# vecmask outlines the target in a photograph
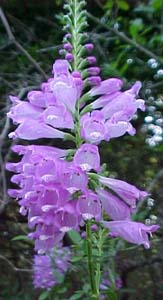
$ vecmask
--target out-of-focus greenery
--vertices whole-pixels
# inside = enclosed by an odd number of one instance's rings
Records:
[[[132,122],[137,129],[137,134],[133,137],[125,136],[111,141],[107,144],[103,143],[100,147],[102,162],[107,162],[107,168],[110,174],[134,184],[143,189],[147,189],[154,200],[148,203],[144,203],[140,209],[139,220],[153,223],[158,222],[162,227],[163,207],[162,201],[163,193],[162,185],[163,171],[163,149],[162,136],[163,118],[162,114],[163,106],[163,1],[158,0],[134,1],[120,0],[93,0],[87,2],[89,26],[88,31],[90,39],[95,45],[95,51],[103,78],[114,77],[123,78],[125,88],[129,87],[137,80],[141,80],[143,85],[140,95],[146,102],[147,109],[145,113],[138,113]],[[47,74],[51,76],[51,68],[53,61],[57,58],[63,35],[60,14],[62,10],[63,1],[2,0],[2,7],[15,37]],[[14,241],[13,237],[27,234],[26,219],[20,216],[15,201],[11,200],[0,215],[0,300],[21,300],[36,299],[43,300],[47,298],[47,294],[34,291],[31,282],[31,274],[22,270],[31,268],[33,252],[31,241],[21,238]],[[162,279],[163,274],[162,263],[162,231],[161,230],[155,236],[150,250],[143,250],[142,247],[116,252],[116,269],[122,278],[123,284],[123,289],[119,291],[119,300],[159,300],[163,298]],[[20,51],[9,41],[3,25],[0,20],[0,95],[1,99],[0,106],[0,124],[2,133],[5,124],[6,114],[10,106],[8,95],[19,95],[23,99],[29,90],[39,88],[40,84],[44,79],[38,71]],[[83,279],[86,274],[83,265],[83,257],[81,252],[81,257],[74,256],[74,261],[78,259],[78,269],[73,269],[67,278],[64,289],[58,286],[55,291],[55,300],[62,299],[86,299],[87,285],[84,286],[84,292],[80,292]],[[17,159],[10,150],[11,143],[6,137],[1,150],[3,162]],[[1,189],[1,203],[3,200],[4,182],[1,175],[2,191]],[[6,173],[6,179],[8,187],[10,174]],[[79,291],[71,297],[76,285]],[[1,255],[8,260],[1,259]],[[16,271],[14,266],[20,270]],[[78,273],[83,274],[77,277]]]

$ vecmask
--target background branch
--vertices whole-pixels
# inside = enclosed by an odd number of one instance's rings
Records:
[[[46,79],[49,77],[46,74],[36,61],[27,51],[16,39],[11,30],[10,26],[4,13],[1,7],[0,8],[0,16],[2,23],[3,24],[7,34],[10,42],[14,44],[27,58],[35,67],[44,78]]]

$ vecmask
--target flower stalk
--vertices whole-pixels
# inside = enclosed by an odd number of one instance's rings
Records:
[[[91,222],[89,219],[86,224],[86,238],[87,252],[88,266],[90,282],[92,296],[91,294],[91,300],[99,300],[99,295],[98,290],[96,284],[95,275],[94,264],[92,250],[92,237],[91,226]]]

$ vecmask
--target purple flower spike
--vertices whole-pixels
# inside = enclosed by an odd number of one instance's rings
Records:
[[[112,219],[116,221],[121,220],[130,220],[130,209],[128,205],[127,205],[117,197],[109,192],[104,190],[105,189],[97,189],[96,191],[102,204],[102,207],[105,211],[111,218]]]
[[[146,249],[150,248],[150,244],[148,238],[148,234],[150,234],[153,232],[154,232],[159,229],[159,226],[157,225],[148,226],[143,224],[144,223],[129,221],[110,221],[112,222],[103,221],[102,223],[104,227],[108,228],[110,231],[110,235],[113,237],[120,237],[128,241],[128,242],[140,245],[142,244]]]
[[[90,144],[83,144],[76,152],[74,156],[74,164],[75,162],[76,166],[80,166],[83,171],[89,171],[92,169],[98,172],[101,170],[100,165],[100,158],[98,150],[98,147],[94,145]]]
[[[99,86],[95,87],[90,90],[90,95],[93,96],[99,95],[110,94],[116,91],[119,91],[121,88],[123,83],[122,80],[121,80],[117,78],[111,78],[106,80],[105,80],[100,83]]]
[[[129,205],[133,208],[137,207],[136,206],[136,202],[144,199],[148,194],[147,192],[139,190],[134,186],[128,183],[121,180],[111,178],[107,178],[102,176],[99,176],[99,181],[104,185],[111,189],[117,194]]]

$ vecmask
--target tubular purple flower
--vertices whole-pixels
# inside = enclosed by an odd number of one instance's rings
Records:
[[[91,89],[89,93],[90,93],[91,96],[102,95],[106,94],[110,94],[114,92],[119,91],[121,88],[123,83],[122,80],[121,80],[117,78],[112,78],[102,81],[101,82],[98,86]]]
[[[137,244],[139,245],[143,244],[146,249],[150,248],[150,244],[148,238],[148,234],[150,234],[155,231],[158,230],[159,226],[157,225],[148,226],[138,222],[128,221],[114,221],[106,222],[108,221],[103,221],[102,223],[104,227],[108,228],[110,231],[110,235],[113,237],[120,237],[131,243]]]
[[[41,119],[46,123],[44,124],[50,125],[55,128],[65,128],[72,129],[74,128],[74,124],[72,115],[66,108],[62,103],[57,103],[56,105],[50,106],[45,110],[44,111],[42,115],[42,118],[39,119]]]
[[[65,157],[69,154],[69,150],[62,149],[50,146],[34,145],[26,145],[28,146],[20,145],[14,145],[12,148],[12,149],[14,152],[20,154],[18,155],[23,155],[27,153],[27,152],[35,155],[35,157],[39,156],[38,157],[39,160],[41,156],[42,157],[46,159],[54,159],[54,157],[60,158],[64,158]]]
[[[74,112],[76,102],[80,96],[82,90],[83,84],[82,79],[80,78],[76,78],[76,79],[69,73],[68,66],[68,62],[65,60],[56,60],[53,66],[54,78],[55,79],[50,82],[50,88],[57,100],[57,101],[62,103],[72,112]]]
[[[73,165],[68,168],[63,169],[60,179],[66,189],[71,193],[73,193],[79,190],[83,190],[82,191],[86,189],[88,181],[88,178],[85,172],[78,166]]]
[[[137,201],[140,201],[144,199],[148,194],[147,192],[139,190],[134,186],[128,183],[121,180],[110,178],[108,178],[101,176],[98,177],[100,182],[101,183],[106,186],[110,189],[112,190],[130,206],[135,209]]]
[[[102,204],[102,207],[105,211],[111,218],[112,219],[116,221],[121,220],[130,220],[131,216],[130,218],[131,211],[128,205],[126,204],[117,197],[109,192],[104,190],[105,189],[98,188],[96,191]]]
[[[73,159],[74,163],[76,166],[80,166],[83,171],[89,171],[93,169],[94,170],[98,172],[101,170],[100,165],[100,156],[98,151],[98,147],[94,145],[85,143],[86,144],[81,145],[79,149],[76,152]]]
[[[65,60],[56,60],[53,66],[54,79],[50,78],[46,84],[45,82],[42,86],[43,91],[33,91],[29,92],[27,97],[29,102],[20,100],[16,97],[11,96],[11,101],[14,103],[8,115],[14,122],[20,124],[15,131],[10,133],[8,137],[15,138],[20,138],[30,140],[42,138],[59,138],[64,139],[65,135],[62,131],[57,130],[56,128],[60,128],[73,129],[74,125],[73,117],[71,112],[74,112],[76,102],[79,98],[82,92],[83,84],[81,76],[73,77],[70,73],[68,69],[68,62]]]
[[[112,117],[115,113],[122,111],[128,118],[129,121],[133,116],[137,110],[139,108],[144,111],[145,109],[143,100],[140,101],[135,99],[136,94],[132,93],[133,89],[131,87],[131,90],[126,91],[122,93],[106,105],[102,110],[103,113],[106,119],[108,119]],[[138,103],[136,102],[139,101]]]
[[[10,98],[13,102],[13,97],[14,99],[16,98],[18,100],[14,101],[15,106],[14,104],[13,108],[12,106],[9,113],[7,113],[7,116],[12,119],[14,123],[20,123],[25,121],[28,119],[40,120],[39,119],[40,117],[43,112],[43,109],[39,107],[34,106],[31,104],[25,101],[21,101],[16,97],[14,97],[10,96]]]
[[[101,219],[101,205],[99,199],[96,194],[91,191],[88,190],[80,196],[77,202],[77,210],[82,216],[83,220],[96,219],[94,220],[100,221]]]
[[[53,128],[45,124],[31,119],[29,123],[23,122],[20,124],[14,132],[12,132],[8,135],[9,137],[14,139],[19,138],[26,140],[32,140],[42,138],[57,138],[64,139],[65,135],[63,132]]]
[[[114,92],[113,92],[110,94],[103,95],[101,96],[96,100],[91,103],[91,106],[92,110],[95,109],[102,108],[106,105],[112,100],[121,94],[121,92],[116,91]]]
[[[37,107],[45,108],[49,105],[55,105],[56,103],[56,99],[54,95],[49,91],[37,91],[33,90],[28,93],[27,98],[31,104],[32,104]]]
[[[106,129],[105,123],[105,119],[103,118],[103,114],[99,111],[93,111],[91,114],[89,113],[84,114],[81,119],[81,137],[88,142],[92,143],[93,144],[98,144],[103,140],[108,140],[107,127]]]
[[[135,128],[132,125],[128,120],[128,119],[125,114],[125,112],[117,112],[105,123],[107,128],[107,132],[110,139],[112,138],[119,137],[123,135],[127,132],[131,135],[134,135],[136,132]]]

